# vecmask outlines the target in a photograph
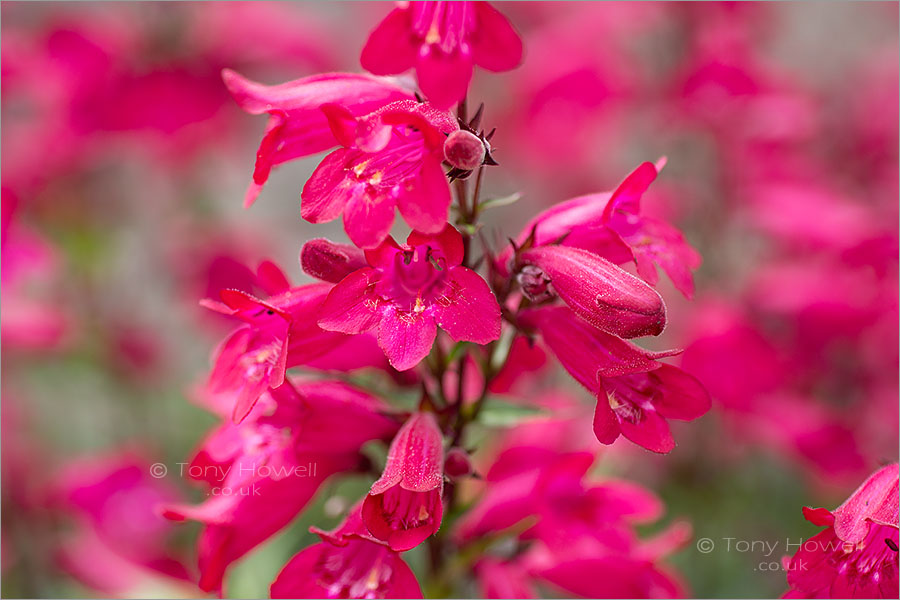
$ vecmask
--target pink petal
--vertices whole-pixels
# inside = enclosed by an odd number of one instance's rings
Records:
[[[431,104],[440,109],[448,109],[465,97],[473,71],[471,56],[457,52],[451,55],[447,55],[441,52],[437,46],[423,46],[416,65],[416,72],[420,87]]]
[[[439,326],[450,334],[455,341],[469,341],[479,344],[486,344],[499,338],[501,327],[501,314],[499,305],[488,285],[480,275],[473,271],[464,267],[452,267],[447,276],[447,290],[435,300],[434,316]]]
[[[389,75],[402,73],[414,66],[418,49],[414,42],[411,27],[409,9],[397,9],[391,11],[369,36],[360,56],[360,63],[365,70],[378,75]]]
[[[301,196],[301,217],[312,223],[319,223],[326,222],[336,219],[344,210],[349,198],[355,193],[354,184],[347,176],[346,170],[349,163],[356,154],[353,150],[339,149],[326,156],[318,166],[304,186]]]
[[[448,268],[460,265],[464,257],[464,246],[461,234],[456,229],[453,225],[446,223],[441,231],[436,234],[424,234],[418,231],[412,231],[407,238],[407,245],[413,247],[426,245],[440,250],[444,257]]]
[[[358,334],[370,330],[378,324],[380,316],[376,309],[377,304],[370,295],[371,278],[375,274],[372,268],[363,268],[352,273],[333,287],[320,310],[318,323],[323,329],[350,334]]]
[[[604,219],[609,220],[614,212],[622,212],[635,215],[640,213],[640,201],[642,196],[656,178],[658,174],[656,166],[649,162],[644,162],[639,166],[623,180],[613,193],[604,210]]]
[[[653,401],[654,407],[662,417],[684,420],[692,420],[698,418],[708,412],[711,407],[711,399],[709,394],[703,386],[696,378],[679,368],[667,364],[663,364],[649,375],[650,379],[656,383],[656,388],[660,392]]]
[[[601,394],[596,405],[593,420],[593,430],[596,437],[601,443],[609,445],[613,443],[619,436],[621,432],[618,419],[611,408],[604,392],[601,391]]]
[[[353,243],[364,249],[377,247],[387,238],[394,220],[396,202],[393,196],[387,194],[377,195],[367,189],[365,192],[354,194],[349,200],[344,211],[344,228]]]
[[[436,233],[442,230],[447,221],[452,200],[449,185],[438,156],[430,155],[425,158],[420,172],[417,176],[401,184],[401,188],[397,199],[399,211],[409,226],[415,230],[426,233]]]
[[[864,539],[869,530],[869,521],[894,527],[898,527],[898,475],[898,466],[896,463],[885,466],[871,476],[839,507],[833,511],[835,519],[835,531],[840,539],[850,543],[858,543]]]
[[[413,368],[429,354],[436,335],[436,326],[434,318],[429,314],[423,313],[407,313],[398,311],[391,306],[385,313],[380,323],[378,333],[378,342],[393,367],[399,371],[403,371]]]
[[[257,281],[260,287],[268,294],[272,296],[285,292],[290,288],[290,283],[284,273],[276,264],[271,261],[266,260],[261,262],[257,270]]]
[[[478,2],[474,4],[477,21],[477,28],[472,38],[472,53],[476,64],[487,70],[497,72],[510,70],[518,66],[522,62],[523,46],[521,38],[506,18],[487,2]]]
[[[649,450],[659,453],[668,453],[676,446],[667,421],[654,410],[642,410],[640,420],[635,424],[623,419],[620,422],[621,434],[631,441]]]

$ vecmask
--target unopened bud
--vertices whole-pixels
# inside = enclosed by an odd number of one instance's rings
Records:
[[[444,469],[446,474],[452,478],[458,478],[472,473],[472,466],[468,454],[460,448],[454,447],[447,452]]]
[[[363,251],[354,246],[336,243],[321,238],[308,241],[301,250],[300,259],[301,266],[304,272],[311,276],[321,280],[336,283],[352,272],[367,265]]]
[[[485,158],[486,152],[485,143],[477,136],[467,130],[456,130],[447,137],[444,144],[444,157],[449,164],[456,168],[468,171],[473,170],[481,166]]]
[[[517,280],[521,288],[524,295],[531,301],[535,303],[540,303],[554,298],[556,294],[549,279],[542,269],[534,265],[524,265],[517,275]]]

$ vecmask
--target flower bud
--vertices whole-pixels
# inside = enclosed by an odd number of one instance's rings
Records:
[[[454,447],[447,452],[444,469],[446,474],[452,478],[457,478],[469,475],[472,471],[472,466],[468,455],[462,448]]]
[[[467,130],[455,130],[447,137],[444,144],[444,156],[447,162],[453,167],[467,171],[473,170],[482,165],[486,155],[485,143],[477,136]]]
[[[336,283],[352,272],[367,265],[363,251],[349,244],[339,244],[323,238],[319,238],[308,241],[301,250],[300,259],[301,266],[304,272],[311,276],[321,280]]]
[[[517,280],[521,288],[523,293],[531,302],[540,303],[556,297],[556,294],[551,284],[549,277],[538,267],[534,265],[524,265],[517,275]]]

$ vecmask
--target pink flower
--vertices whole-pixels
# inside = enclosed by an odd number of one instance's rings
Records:
[[[309,530],[321,536],[322,542],[308,547],[296,555],[287,563],[271,586],[271,598],[422,598],[422,592],[414,574],[398,553],[392,550],[384,543],[372,537],[363,523],[360,502],[351,511],[344,522],[332,531],[326,532],[314,527]]]
[[[524,293],[531,299],[540,301],[557,295],[580,317],[598,328],[621,337],[629,338],[660,334],[665,326],[665,306],[659,294],[645,283],[600,256],[582,249],[562,246],[541,246],[522,251],[518,260],[527,267],[519,271],[519,281]]]
[[[413,231],[408,238],[406,246],[401,247],[391,237],[365,255],[369,265],[346,276],[329,294],[320,311],[319,324],[323,329],[351,334],[356,334],[377,328],[379,344],[393,367],[401,371],[415,367],[429,352],[435,339],[437,325],[447,331],[454,340],[485,344],[500,337],[500,308],[488,285],[477,273],[460,265],[463,257],[462,238],[457,230],[448,224],[438,235],[427,235]]]
[[[648,283],[655,286],[659,280],[655,265],[659,265],[672,280],[677,289],[690,299],[694,289],[692,271],[700,267],[701,257],[685,240],[681,232],[664,221],[640,213],[640,200],[665,163],[665,158],[655,164],[644,162],[636,169],[610,194],[594,194],[578,197],[558,204],[538,215],[525,226],[517,241],[521,246],[532,233],[534,246],[542,246],[559,241],[561,245],[588,250],[618,264],[634,260],[639,276]]]
[[[341,382],[323,381],[286,383],[264,395],[241,424],[227,422],[209,436],[187,470],[187,474],[211,484],[209,499],[197,506],[173,505],[166,508],[165,515],[172,520],[194,519],[205,525],[199,541],[200,587],[206,591],[221,590],[224,574],[230,564],[283,528],[308,504],[325,480],[335,474],[358,468],[363,463],[358,449],[369,440],[387,440],[397,431],[397,423],[385,414],[387,407],[377,398]]]
[[[334,73],[312,76],[273,86],[267,86],[248,80],[226,68],[221,74],[226,86],[242,109],[251,114],[269,113],[269,123],[258,151],[253,178],[245,196],[245,206],[252,205],[269,176],[272,167],[294,159],[318,153],[332,147],[337,143],[320,108],[324,104],[337,103],[355,115],[367,114],[389,102],[413,96],[408,90],[378,78],[360,74]]]
[[[187,584],[192,578],[185,565],[174,551],[174,527],[158,513],[158,505],[178,501],[178,492],[165,481],[151,477],[150,464],[132,450],[115,454],[79,459],[69,463],[58,478],[56,491],[68,513],[78,518],[79,526],[62,540],[58,555],[64,569],[90,588],[110,595],[130,595],[156,577],[164,576],[172,581]]]
[[[897,598],[900,584],[898,554],[898,464],[884,466],[873,474],[839,507],[833,511],[804,507],[803,512],[808,521],[827,528],[804,543],[786,566],[788,583],[792,587],[785,597],[796,598]]]
[[[373,484],[362,505],[362,517],[368,530],[376,538],[385,542],[395,551],[406,551],[416,546],[440,528],[443,512],[442,492],[443,488],[443,437],[434,415],[430,413],[416,413],[403,425],[391,444],[385,468],[381,478]]]
[[[265,301],[241,291],[229,289],[220,291],[221,302],[206,300],[201,303],[208,308],[244,321],[245,325],[233,332],[219,347],[209,382],[210,390],[215,393],[235,392],[234,420],[239,423],[249,412],[262,393],[283,383],[286,369],[320,357],[346,340],[345,336],[322,330],[309,315],[317,311],[332,287],[326,284],[315,284],[291,288],[281,271],[272,263],[262,263],[258,279],[273,294]]]
[[[598,397],[594,418],[594,432],[600,443],[611,444],[621,435],[651,451],[664,453],[673,450],[674,442],[666,419],[693,420],[705,414],[711,406],[711,399],[703,386],[692,376],[676,367],[662,363],[658,359],[676,354],[678,351],[650,352],[593,327],[562,306],[529,310],[519,316],[522,323],[536,328],[547,345],[574,378]]]
[[[374,248],[386,238],[394,219],[395,206],[412,228],[427,233],[438,233],[446,222],[451,199],[449,185],[442,166],[445,134],[458,130],[457,120],[448,113],[411,100],[400,100],[358,119],[346,108],[336,105],[325,105],[323,109],[336,139],[343,147],[326,156],[306,183],[302,192],[301,211],[303,218],[315,224],[334,220],[343,213],[345,230],[355,245],[364,248]]]
[[[420,88],[432,103],[441,108],[448,108],[465,97],[473,71],[473,64],[494,72],[511,70],[521,62],[523,50],[521,39],[505,17],[486,2],[414,2],[399,4],[378,26],[371,34],[361,54],[361,64],[366,70],[379,75],[398,74],[415,67]]]

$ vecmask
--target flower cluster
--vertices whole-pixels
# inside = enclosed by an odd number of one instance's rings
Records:
[[[517,535],[530,548],[527,560],[481,560],[476,567],[481,575],[519,570],[578,594],[600,593],[576,574],[585,566],[628,570],[629,579],[603,591],[650,597],[679,594],[680,585],[655,566],[672,542],[639,542],[630,525],[658,518],[659,501],[630,483],[588,481],[593,453],[552,450],[537,464],[501,453],[490,468],[482,498],[446,534],[443,516],[456,506],[460,487],[472,479],[470,432],[502,372],[509,387],[530,374],[519,362],[535,344],[548,348],[573,377],[597,398],[593,430],[598,442],[611,445],[620,435],[654,452],[667,453],[676,446],[667,419],[694,420],[710,409],[710,398],[698,380],[663,360],[679,351],[650,352],[626,340],[661,333],[666,326],[666,306],[656,290],[658,264],[687,297],[693,292],[692,272],[701,259],[676,228],[641,212],[640,199],[666,161],[642,164],[611,193],[582,196],[542,211],[507,247],[493,248],[479,232],[487,203],[480,195],[486,168],[495,165],[490,133],[480,129],[484,105],[469,119],[466,97],[473,64],[494,71],[510,70],[522,60],[522,42],[499,11],[484,2],[436,2],[397,7],[372,34],[362,53],[362,65],[374,74],[329,73],[268,87],[225,69],[224,82],[244,111],[270,115],[245,203],[254,201],[274,166],[332,148],[306,182],[301,195],[301,217],[314,224],[342,218],[351,245],[317,238],[302,246],[300,266],[319,282],[294,287],[274,263],[263,261],[252,279],[264,297],[228,288],[201,304],[241,323],[219,347],[201,400],[225,421],[204,443],[192,464],[220,466],[223,476],[206,484],[253,492],[214,497],[197,506],[170,505],[166,516],[203,522],[200,546],[200,588],[221,591],[228,565],[276,532],[306,506],[326,479],[377,468],[360,451],[367,441],[390,442],[382,474],[334,531],[314,530],[323,541],[295,555],[271,586],[275,597],[389,597],[422,595],[402,554],[430,540],[436,577],[444,577],[452,550],[537,517],[540,524]],[[334,379],[328,372],[355,373],[363,369],[380,371],[401,394],[418,385],[419,407],[411,411],[394,408],[378,394]],[[316,463],[315,475],[301,478],[268,474],[308,463]],[[402,245],[390,235],[397,209],[411,231]],[[419,82],[379,77],[414,68]],[[287,374],[292,367],[304,368],[302,379]]]

